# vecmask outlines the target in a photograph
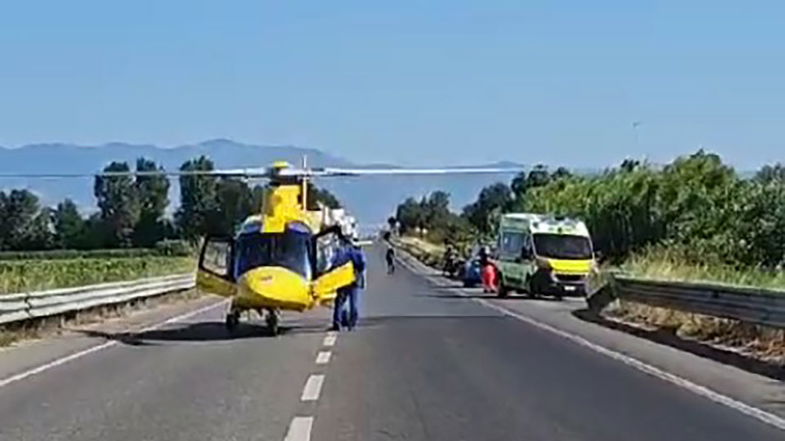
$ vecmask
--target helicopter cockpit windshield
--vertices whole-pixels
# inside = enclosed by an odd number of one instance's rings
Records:
[[[312,275],[312,269],[310,255],[311,239],[312,235],[307,227],[295,224],[280,233],[246,233],[239,236],[236,243],[236,270],[235,274],[239,276],[247,271],[258,267],[269,266],[282,267],[290,270],[309,280]]]

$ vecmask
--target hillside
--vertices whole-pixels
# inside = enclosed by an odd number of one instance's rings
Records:
[[[12,149],[0,147],[0,173],[55,173],[59,172],[94,173],[112,161],[127,161],[132,164],[138,157],[146,157],[154,160],[169,170],[176,170],[186,160],[203,155],[210,157],[219,168],[227,168],[264,166],[280,159],[298,165],[303,155],[307,155],[309,164],[313,166],[356,167],[371,167],[379,164],[358,164],[316,149],[291,146],[266,146],[245,144],[225,139],[217,139],[196,144],[167,148],[150,145],[136,145],[121,143],[112,143],[99,146],[84,146],[57,143],[28,145]],[[395,177],[384,176],[322,180],[317,184],[331,190],[366,224],[382,223],[396,204],[406,197],[441,189],[449,191],[453,196],[453,205],[457,208],[471,201],[482,186],[498,181],[509,181],[509,176],[474,176]],[[54,204],[69,196],[85,211],[94,209],[91,178],[77,179],[14,179],[0,180],[0,188],[27,188],[37,193],[45,204]],[[172,211],[178,199],[179,189],[174,179],[170,195]],[[515,166],[515,163],[506,162],[494,165]]]

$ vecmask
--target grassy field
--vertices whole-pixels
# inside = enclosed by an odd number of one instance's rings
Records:
[[[87,258],[46,260],[37,259],[0,261],[0,293],[8,293],[76,286],[99,283],[119,281],[189,272],[194,270],[195,263],[192,257],[165,257],[147,256],[143,257]]]

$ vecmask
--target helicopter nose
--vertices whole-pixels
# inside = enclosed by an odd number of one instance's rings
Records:
[[[308,282],[298,274],[285,268],[277,267],[259,267],[246,272],[241,278],[240,283],[245,295],[260,303],[260,307],[273,307],[284,305],[306,308],[312,303]]]

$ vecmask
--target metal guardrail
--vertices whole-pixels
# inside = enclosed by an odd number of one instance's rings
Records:
[[[194,275],[190,273],[176,275],[136,280],[33,292],[9,294],[0,294],[0,324],[4,324],[83,310],[95,307],[123,303],[142,298],[159,295],[172,291],[185,290],[195,287]]]
[[[723,318],[733,319],[748,323],[785,328],[785,291],[781,291],[704,283],[683,282],[642,279],[616,274],[611,274],[609,285],[615,297],[654,306]]]

